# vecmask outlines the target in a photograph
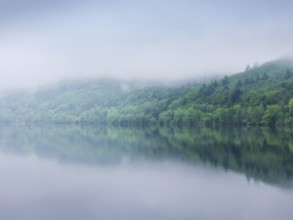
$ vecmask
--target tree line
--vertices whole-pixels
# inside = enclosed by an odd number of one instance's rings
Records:
[[[282,59],[251,68],[247,68],[244,72],[203,83],[194,83],[177,86],[148,85],[144,86],[136,82],[109,80],[75,81],[62,84],[53,88],[43,89],[34,93],[20,92],[0,97],[0,122],[34,123],[81,123],[104,124],[146,126],[150,125],[204,127],[231,126],[267,126],[271,127],[282,126],[293,127],[293,61],[288,59]]]

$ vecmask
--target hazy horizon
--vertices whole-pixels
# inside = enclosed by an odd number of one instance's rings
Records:
[[[205,1],[177,0],[124,1],[62,0],[56,1],[38,0],[11,0],[9,1],[0,1],[0,57],[1,89],[8,89],[40,86],[57,82],[63,80],[97,78],[107,78],[182,81],[188,79],[199,79],[220,74],[230,74],[244,71],[246,64],[262,63],[282,57],[292,57],[293,47],[291,40],[293,36],[293,15],[291,11],[292,1],[261,0],[256,2],[252,1],[236,1],[225,0],[220,2],[209,0]]]

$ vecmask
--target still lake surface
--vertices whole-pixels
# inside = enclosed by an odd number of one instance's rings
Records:
[[[11,220],[17,219],[28,220],[109,220],[196,220],[293,220],[293,134],[291,130],[245,129],[199,129],[117,128],[86,126],[0,126],[0,219]]]

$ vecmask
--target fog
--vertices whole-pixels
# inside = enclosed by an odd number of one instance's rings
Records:
[[[1,76],[0,87],[5,88],[31,87],[68,79],[92,78],[109,77],[123,79],[173,80],[195,79],[217,74],[229,74],[242,71],[247,64],[260,63],[285,56],[291,56],[293,49],[292,41],[293,35],[293,16],[291,12],[292,5],[291,1],[227,1],[197,1],[184,0],[116,1],[63,0],[61,1],[9,0],[0,2],[0,72]]]

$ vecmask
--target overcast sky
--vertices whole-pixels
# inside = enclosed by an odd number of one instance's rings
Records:
[[[66,79],[86,77],[113,77],[137,79],[166,79],[171,80],[202,77],[210,74],[231,73],[242,71],[247,64],[260,63],[286,56],[292,56],[293,52],[293,2],[289,0],[223,0],[219,1],[203,0],[111,0],[0,0],[0,71],[1,77],[0,88],[10,88],[40,85]]]

